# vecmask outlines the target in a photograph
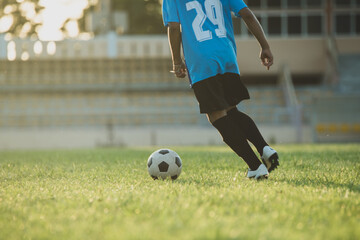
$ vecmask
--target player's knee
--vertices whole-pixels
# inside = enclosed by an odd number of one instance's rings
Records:
[[[233,111],[238,109],[237,108],[236,106],[230,106],[232,107],[228,107],[226,110],[226,112],[232,111],[233,109]]]
[[[227,114],[226,110],[219,110],[221,111],[216,111],[209,113],[207,113],[207,116],[210,123],[214,123],[217,120],[221,118],[226,116]]]

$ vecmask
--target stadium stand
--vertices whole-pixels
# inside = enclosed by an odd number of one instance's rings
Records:
[[[240,106],[241,110],[252,116],[257,123],[264,124],[268,123],[273,124],[278,124],[288,122],[288,115],[286,112],[284,97],[282,90],[276,86],[260,86],[254,87],[250,86],[249,90],[251,101],[244,101]]]
[[[5,61],[1,62],[0,90],[1,94],[0,101],[0,127],[46,127],[89,126],[102,126],[107,124],[122,125],[180,124],[194,124],[198,121],[196,101],[194,100],[186,81],[171,78],[169,61],[149,59],[128,59],[114,60],[107,59],[103,60],[53,60]]]
[[[23,128],[34,127],[38,128],[57,127],[95,127],[111,125],[117,126],[186,125],[195,125],[204,126],[209,124],[198,114],[197,103],[186,80],[174,78],[169,72],[171,62],[165,58],[128,58],[124,59],[69,59],[57,60],[33,59],[26,61],[1,61],[0,68],[0,128]],[[270,125],[293,124],[293,105],[288,103],[288,90],[280,85],[250,85],[249,90],[252,101],[245,101],[239,106],[243,111],[251,115],[257,123],[264,125]],[[333,123],[324,120],[327,113],[317,110],[325,108],[321,105],[314,109],[319,97],[331,99],[335,98],[336,92],[333,88],[326,85],[292,86],[293,92],[302,108],[300,123],[305,125],[312,124],[316,134],[358,132],[358,121],[337,121]],[[341,110],[342,102],[334,112],[336,116]],[[321,141],[321,137],[314,136],[314,140]],[[314,111],[318,117],[314,120]]]
[[[314,140],[317,141],[325,142],[344,141],[345,139],[348,141],[358,141],[360,136],[360,95],[349,94],[338,94],[328,97],[324,96],[316,98],[312,107],[313,111],[313,115],[312,123],[314,130]]]
[[[203,123],[198,115],[197,103],[186,80],[174,78],[169,72],[170,67],[168,59],[106,59],[104,60],[52,60],[4,61],[1,66],[0,90],[1,94],[0,101],[1,116],[0,127],[33,127],[72,126],[92,126],[108,124],[110,122],[115,125],[178,124],[192,124]],[[287,122],[288,118],[284,104],[283,91],[278,86],[249,87],[252,100],[251,104],[245,100],[242,109],[252,115],[258,123],[273,123],[277,124]]]
[[[0,129],[4,130],[80,128],[84,129],[122,127],[136,128],[146,126],[155,127],[166,126],[207,128],[209,124],[204,117],[198,114],[198,106],[187,80],[175,78],[170,72],[171,64],[166,36],[155,36],[147,38],[139,37],[119,37],[115,45],[108,43],[106,39],[99,38],[88,41],[65,40],[57,43],[22,40],[13,40],[8,43],[7,52],[2,51],[0,58]],[[312,129],[313,135],[309,141],[323,141],[360,140],[358,132],[360,120],[342,111],[355,111],[340,107],[347,102],[341,100],[339,104],[334,103],[333,114],[343,116],[342,118],[326,117],[328,113],[316,110],[324,108],[319,98],[335,99],[350,92],[354,103],[358,103],[358,68],[359,56],[351,53],[349,46],[356,46],[357,38],[351,37],[336,39],[315,37],[303,41],[296,39],[271,39],[278,62],[270,72],[264,71],[257,57],[258,47],[252,39],[237,39],[240,51],[239,62],[242,72],[242,76],[249,88],[251,101],[245,101],[240,106],[241,110],[251,115],[260,126],[269,126],[272,136],[279,129],[288,135],[296,132],[296,137],[288,141],[302,141],[303,130]],[[285,53],[295,50],[301,61]],[[114,55],[109,56],[106,52],[112,50],[109,46],[116,47]],[[284,70],[281,63],[287,63],[288,70]],[[284,139],[283,133],[279,132],[278,139]],[[28,53],[27,58],[23,58],[23,51]],[[11,53],[12,46],[16,54]],[[329,135],[338,137],[330,139]],[[39,45],[43,50],[40,54]]]

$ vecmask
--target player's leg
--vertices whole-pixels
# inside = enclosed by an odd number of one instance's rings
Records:
[[[236,110],[229,111],[229,115],[233,120],[244,132],[248,140],[254,143],[254,144],[261,155],[264,163],[269,170],[269,172],[276,168],[279,165],[276,151],[269,147],[266,142],[263,138],[258,129],[256,125],[251,118],[246,115],[242,114],[237,114],[238,111]],[[242,82],[239,75],[227,74],[224,80],[224,90],[226,93],[226,100],[229,106],[235,106],[239,104],[243,99],[249,99],[250,97],[247,90],[245,86]],[[239,117],[241,122],[238,121]]]
[[[239,111],[236,107],[234,107],[227,111],[228,116],[232,119],[234,123],[238,125],[243,131],[247,139],[254,144],[261,156],[262,160],[267,167],[270,172],[275,169],[279,165],[278,156],[277,152],[269,146],[263,137],[255,123],[249,116],[244,113]]]
[[[234,105],[234,107],[230,109],[227,113],[232,120],[243,130],[245,134],[247,139],[252,143],[253,143],[260,155],[263,155],[263,150],[265,146],[268,146],[267,142],[264,139],[258,128],[252,118],[246,114],[242,112],[238,111],[238,110]]]
[[[193,89],[196,97],[199,103],[200,111],[202,113],[206,113],[211,124],[218,130],[224,141],[232,150],[246,162],[250,169],[255,171],[248,170],[248,177],[253,177],[258,178],[267,176],[268,172],[264,164],[261,164],[261,162],[251,148],[244,134],[241,130],[227,115],[227,111],[229,107],[234,106],[229,104],[226,98],[226,92],[224,86],[224,79],[227,79],[227,76],[219,75],[199,82],[193,85]],[[236,101],[240,101],[249,97],[245,86],[243,93]]]
[[[222,137],[224,142],[239,156],[246,162],[250,169],[257,170],[261,164],[261,162],[253,151],[248,143],[244,134],[241,130],[230,118],[227,114],[226,110],[221,110],[219,111],[214,111],[210,113],[207,113],[208,118],[210,123],[217,129]]]

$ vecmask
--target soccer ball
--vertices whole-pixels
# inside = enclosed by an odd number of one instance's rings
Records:
[[[169,149],[159,149],[151,154],[148,159],[147,165],[150,176],[154,179],[159,179],[159,178],[163,179],[170,178],[174,180],[178,178],[181,172],[182,168],[182,162],[179,156],[176,152]]]

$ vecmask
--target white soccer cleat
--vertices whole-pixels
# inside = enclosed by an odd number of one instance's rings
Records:
[[[266,166],[269,172],[269,173],[275,169],[280,165],[279,162],[279,158],[277,153],[275,150],[268,146],[265,146],[263,149],[263,154],[261,158],[262,161]]]
[[[252,178],[257,179],[268,178],[269,174],[269,173],[265,165],[263,164],[261,164],[258,169],[253,171],[254,170],[248,169],[247,176],[247,178]]]

